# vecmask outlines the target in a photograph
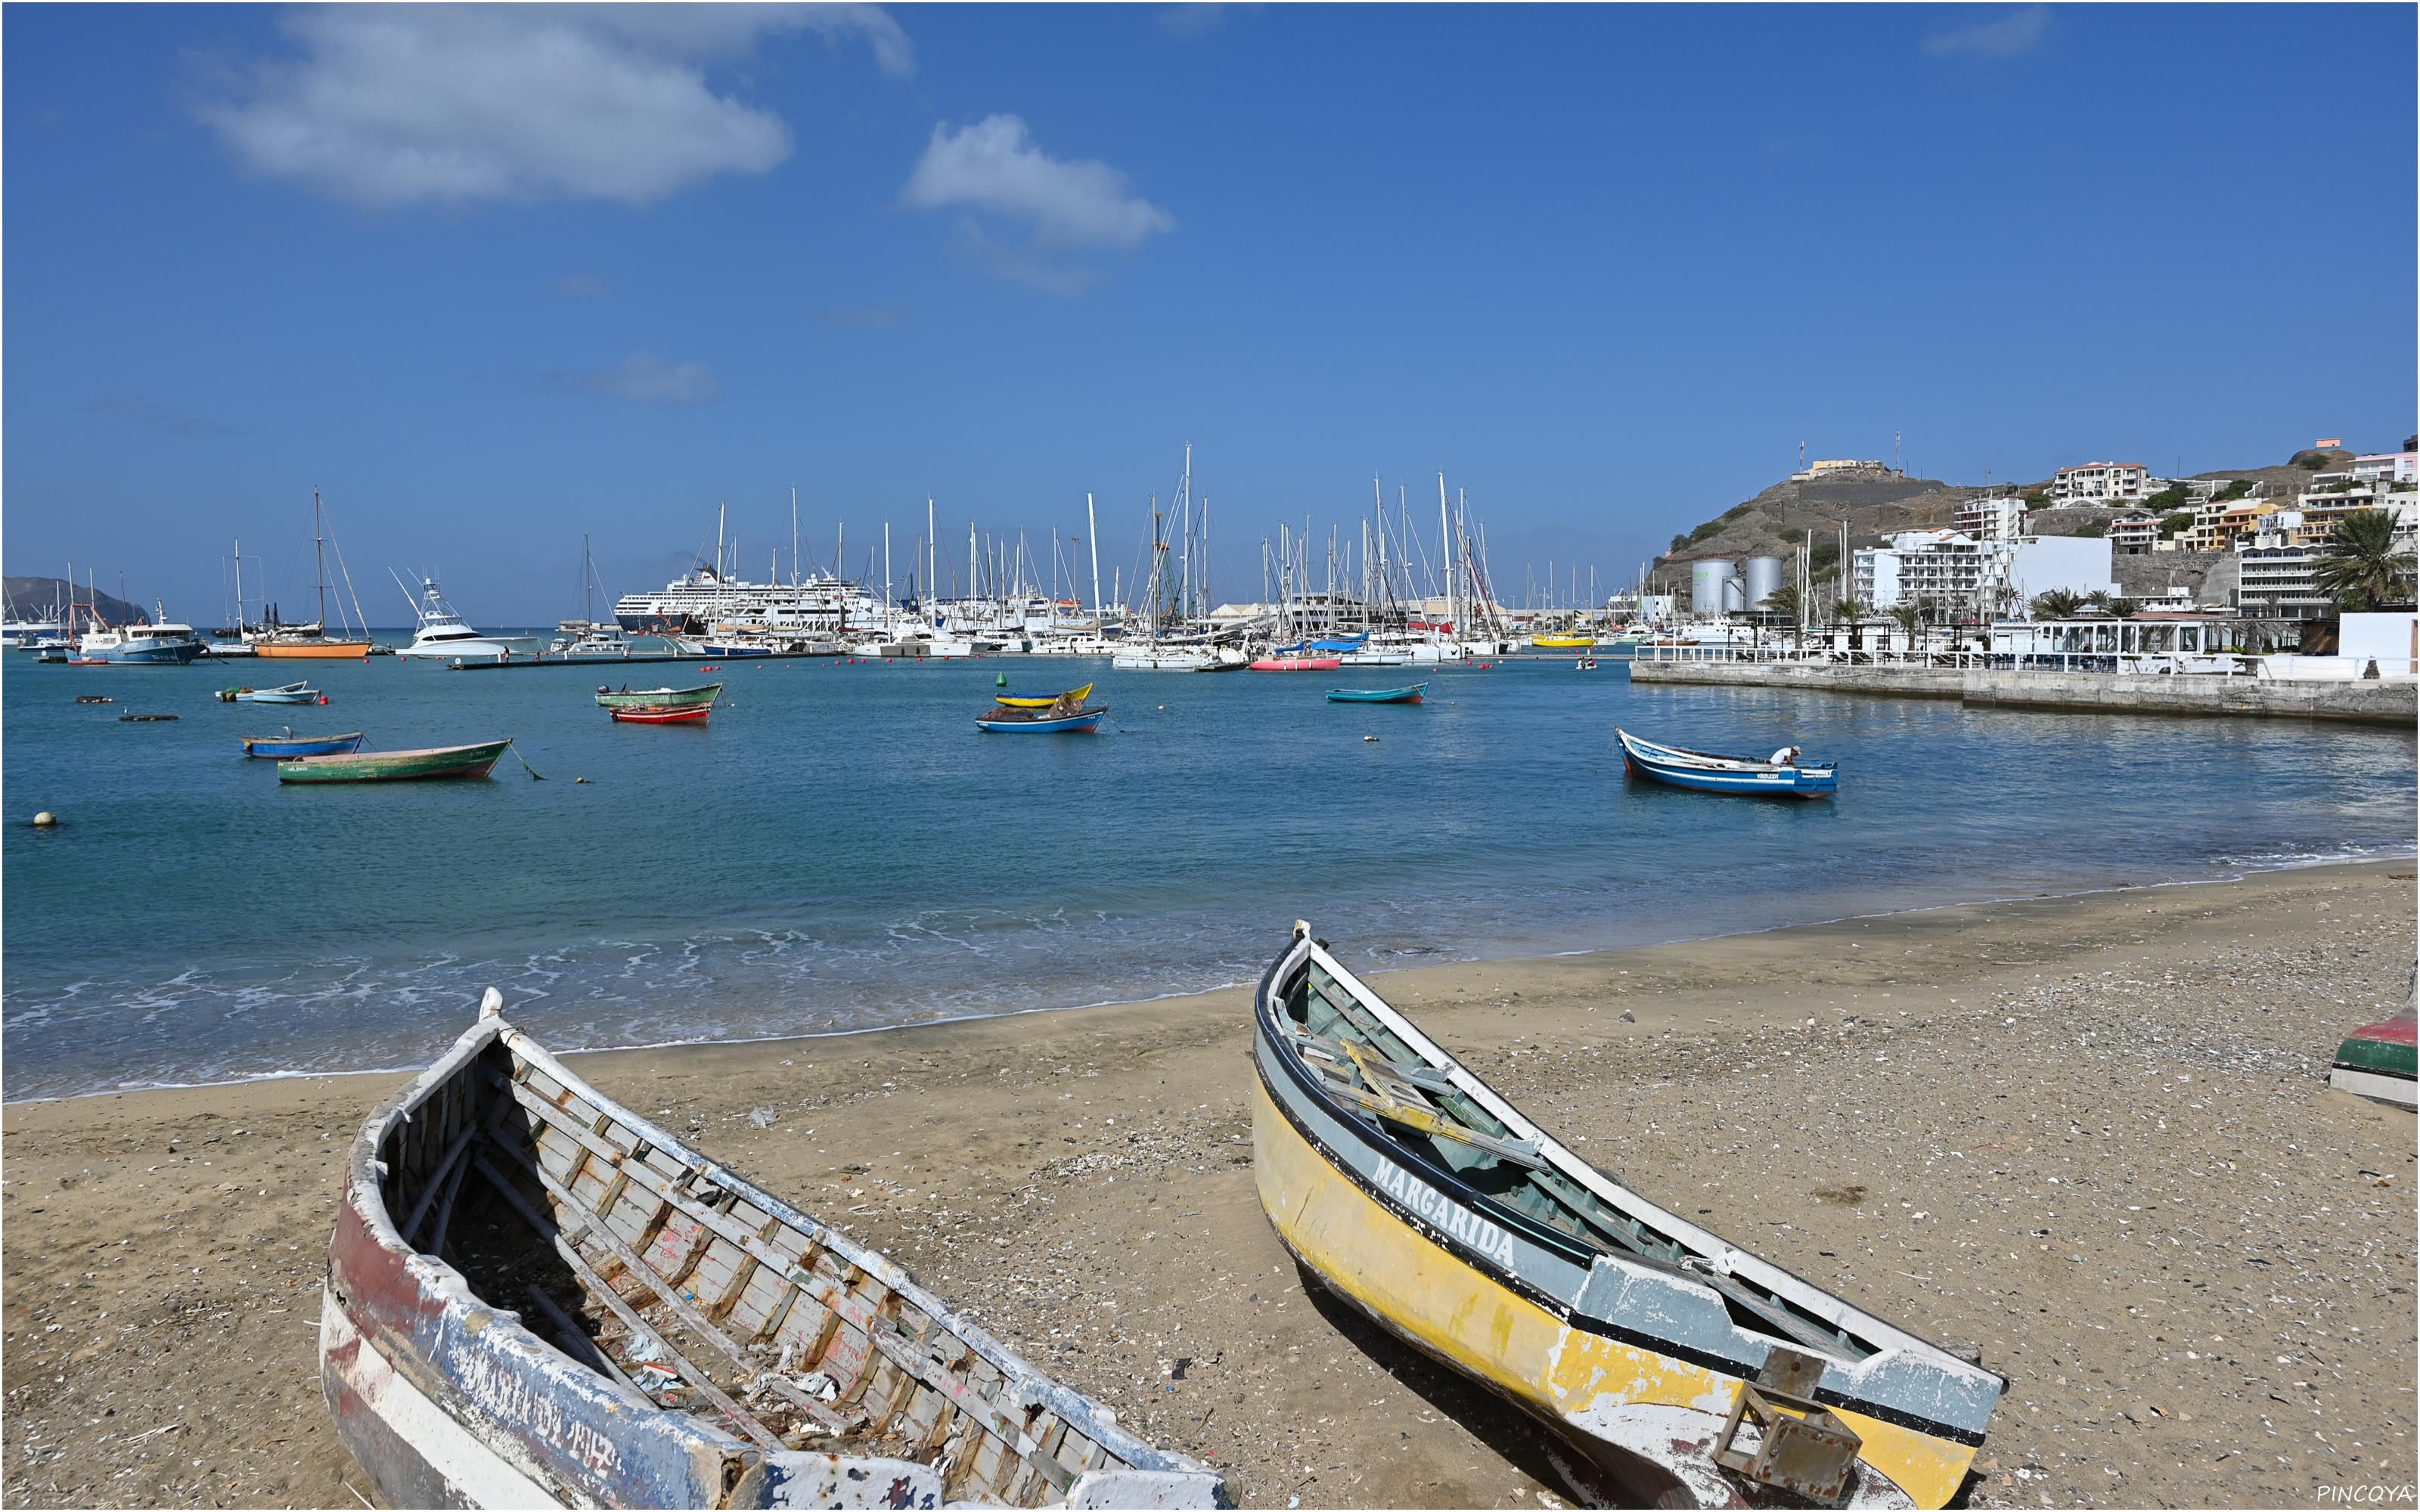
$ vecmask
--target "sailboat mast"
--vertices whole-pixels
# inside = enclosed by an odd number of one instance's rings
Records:
[[[1094,606],[1097,632],[1103,613],[1098,573],[1097,527],[1094,495],[1088,490],[1087,497],[1088,528],[1086,540],[1091,553],[1091,568]]]
[[[323,519],[320,491],[315,486],[314,493],[315,534],[315,568],[317,582],[318,632],[324,637],[326,633]]]
[[[938,631],[939,627],[939,613],[935,604],[934,579],[937,573],[937,531],[933,499],[928,495],[928,526],[926,537],[927,572],[926,580],[922,597],[933,619],[933,627]]]
[[[727,515],[727,501],[718,503],[718,536],[715,573],[718,583],[718,596],[720,594],[720,585],[723,576],[725,521]]]
[[[790,507],[793,539],[793,563],[791,584],[795,589],[798,583],[798,572],[799,552],[797,496],[797,489],[795,485],[790,487]]]
[[[1455,563],[1444,473],[1438,473],[1439,489],[1441,546],[1444,555],[1448,618],[1453,626],[1453,633],[1459,637],[1463,629],[1461,615],[1456,612],[1455,596]]]

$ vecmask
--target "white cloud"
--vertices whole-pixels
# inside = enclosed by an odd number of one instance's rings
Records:
[[[284,23],[301,54],[225,70],[195,112],[248,170],[302,182],[329,196],[372,209],[592,198],[644,206],[721,173],[765,173],[791,155],[791,132],[780,116],[708,86],[706,63],[744,54],[764,36],[806,30],[832,39],[863,37],[886,73],[912,70],[913,47],[890,15],[874,6],[700,6],[340,7],[304,10]]]
[[[2034,51],[2045,35],[2051,16],[2048,7],[2036,4],[2011,12],[1993,21],[1934,33],[1923,39],[1920,50],[1929,56],[1970,55],[1998,57],[2018,55]]]
[[[1125,175],[1103,162],[1054,160],[1032,143],[1025,121],[1014,115],[994,115],[956,131],[939,122],[902,193],[904,203],[923,209],[962,206],[1029,224],[1036,247],[1058,250],[1101,246],[1131,252],[1152,234],[1172,231],[1176,222],[1167,211],[1128,192]]]
[[[694,361],[673,361],[642,349],[608,368],[543,374],[527,384],[535,393],[579,393],[633,403],[675,408],[691,408],[719,402],[722,391],[706,365]]]

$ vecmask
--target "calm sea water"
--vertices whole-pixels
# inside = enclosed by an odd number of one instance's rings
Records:
[[[593,703],[596,668],[465,673],[388,660],[309,667],[328,707],[223,705],[217,686],[286,679],[284,670],[57,668],[6,655],[0,991],[7,1098],[422,1062],[469,1021],[481,987],[500,986],[517,1021],[561,1048],[824,1031],[1137,998],[1252,980],[1301,917],[1369,967],[1660,941],[1993,897],[2211,876],[2324,857],[2410,852],[2414,832],[2414,740],[2394,730],[1964,710],[1957,704],[1706,688],[1634,688],[1618,662],[1580,674],[1559,660],[1432,672],[1425,706],[1328,705],[1325,687],[1410,682],[1420,672],[1119,674],[1101,662],[1011,658],[943,665],[727,662],[725,701],[706,728],[615,726]],[[304,733],[365,730],[372,749],[518,737],[517,749],[488,781],[286,788],[236,740],[288,724]],[[1616,723],[1682,745],[1760,753],[1790,741],[1841,763],[1841,796],[1802,805],[1696,795],[1626,781],[1611,736]],[[1113,712],[1096,738],[981,736],[970,724],[1003,671],[1016,690],[1047,692],[1092,678]],[[700,681],[690,667],[615,668],[614,685]],[[119,724],[125,712],[176,712],[177,723]],[[65,821],[54,833],[26,827],[42,808]]]

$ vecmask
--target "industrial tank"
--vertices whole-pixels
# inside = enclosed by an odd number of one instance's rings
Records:
[[[1735,561],[1710,559],[1693,563],[1691,607],[1694,613],[1704,615],[1719,615],[1737,606],[1739,569]]]
[[[1746,559],[1745,566],[1745,607],[1752,609],[1761,608],[1768,597],[1783,584],[1784,562],[1778,557],[1762,556]]]

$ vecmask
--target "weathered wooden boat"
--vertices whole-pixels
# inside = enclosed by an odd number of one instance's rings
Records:
[[[701,722],[708,718],[712,711],[711,704],[684,705],[639,705],[612,707],[608,712],[613,721],[656,724]]]
[[[713,705],[724,686],[720,682],[685,688],[665,687],[642,690],[622,689],[614,692],[602,687],[597,689],[597,702],[599,706],[609,708],[622,707]]]
[[[717,1507],[956,1505],[1183,1507],[1215,1505],[1223,1483],[1213,1469],[1135,1438],[1101,1405],[1049,1378],[914,1281],[902,1268],[737,1176],[593,1088],[502,1017],[502,997],[490,989],[473,1026],[367,1122],[354,1145],[330,1254],[321,1328],[322,1384],[339,1434],[389,1505]]]
[[[1359,981],[1302,925],[1262,980],[1255,999],[1254,1159],[1261,1202],[1279,1237],[1311,1273],[1393,1334],[1507,1397],[1569,1441],[1622,1489],[1624,1505],[1821,1504],[1942,1506],[1958,1492],[2007,1381],[1976,1363],[1905,1333],[1649,1201],[1550,1137]]]
[[[1003,708],[976,717],[977,728],[984,733],[1094,733],[1109,710],[1107,705],[1069,708],[1063,701],[1042,709]]]
[[[247,756],[267,759],[289,759],[297,757],[351,753],[358,750],[365,734],[359,732],[325,736],[297,736],[289,729],[277,737],[244,737],[241,744]]]
[[[1716,755],[1648,742],[1617,728],[1616,734],[1623,751],[1626,766],[1634,773],[1672,786],[1719,793],[1812,797],[1838,793],[1837,763],[1779,763],[1751,758]]]
[[[465,746],[293,758],[281,761],[276,772],[280,782],[372,781],[457,778],[484,778],[512,742],[508,739]]]
[[[2381,1103],[2412,1110],[2420,1103],[2420,987],[2415,987],[2414,1001],[2383,1021],[2353,1029],[2339,1044],[2330,1073],[2330,1086]]]
[[[271,688],[240,688],[233,691],[232,702],[254,703],[293,704],[325,702],[324,694],[304,683],[299,682]]]
[[[1255,671],[1334,671],[1342,666],[1341,657],[1336,656],[1272,656],[1249,661],[1249,670]]]
[[[995,702],[1001,706],[1034,709],[1048,708],[1063,700],[1071,701],[1079,707],[1089,696],[1095,685],[1089,684],[1061,694],[1040,697],[996,695]]]
[[[1427,683],[1392,689],[1329,689],[1326,695],[1328,702],[1361,703],[1419,703],[1423,702]]]

